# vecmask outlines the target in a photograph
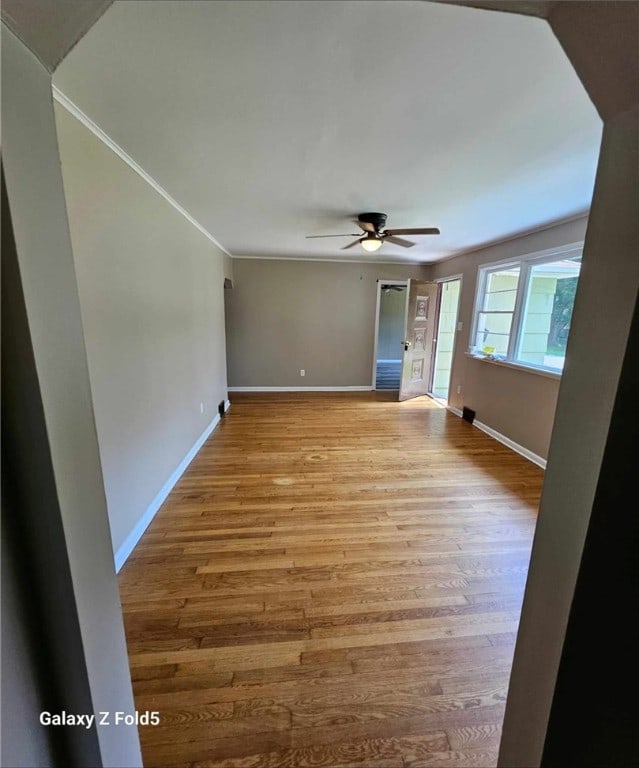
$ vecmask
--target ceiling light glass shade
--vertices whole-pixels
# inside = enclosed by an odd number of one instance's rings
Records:
[[[360,241],[361,245],[366,251],[371,252],[377,251],[382,245],[382,240],[378,239],[374,237],[368,237]]]

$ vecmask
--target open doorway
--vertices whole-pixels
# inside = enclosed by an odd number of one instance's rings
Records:
[[[377,282],[377,302],[372,386],[377,390],[400,391],[406,329],[406,318],[409,280],[386,280]],[[436,301],[436,341],[434,348],[428,393],[438,400],[448,401],[452,366],[457,330],[459,303],[461,288],[461,275],[454,275],[438,281],[440,285]]]
[[[377,281],[377,302],[375,340],[375,348],[372,385],[374,389],[387,390],[399,390],[401,377],[403,338],[406,313],[407,281],[392,281]]]
[[[461,289],[461,276],[453,276],[441,281],[441,288],[439,294],[439,310],[437,330],[437,339],[431,391],[433,396],[444,401],[448,401],[450,385],[452,365],[454,353],[458,319],[459,301]]]

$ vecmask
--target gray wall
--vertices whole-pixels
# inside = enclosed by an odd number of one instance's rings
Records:
[[[29,495],[36,514],[55,504],[60,540],[60,558],[68,563],[68,577],[61,599],[49,605],[61,627],[74,623],[79,635],[78,648],[57,648],[51,670],[62,676],[76,711],[84,711],[85,703],[70,692],[82,676],[87,683],[94,711],[133,710],[133,702],[120,605],[114,569],[73,257],[70,243],[52,103],[50,75],[31,52],[2,25],[2,110],[3,158],[29,342],[19,354],[32,355],[37,389],[27,413],[39,408],[42,416],[41,430],[47,437],[37,442],[37,452],[47,452],[52,481],[43,493],[44,478],[35,474],[17,490]],[[98,726],[95,733],[100,754],[98,761],[76,760],[73,764],[141,765],[138,734],[135,728]],[[42,566],[41,576],[57,583],[62,574],[55,569],[47,571],[47,558],[34,556],[30,562]],[[11,446],[25,465],[36,449]],[[24,739],[38,726],[24,723]],[[49,545],[58,550],[57,542]]]
[[[36,655],[32,649],[29,634],[34,630],[29,625],[18,589],[17,579],[10,570],[9,560],[11,555],[5,551],[7,540],[3,530],[2,543],[2,705],[1,763],[5,766],[20,766],[24,768],[42,768],[55,765],[54,745],[50,743],[54,735],[38,724],[39,713],[45,709]],[[12,512],[3,500],[2,516]],[[29,737],[25,739],[25,724],[30,724],[28,731]]]
[[[636,55],[636,42],[639,36],[639,6],[635,3],[553,3],[550,24],[605,122],[601,150],[567,352],[567,365],[562,379],[512,671],[499,758],[499,766],[540,765],[562,650],[569,656],[572,648],[591,644],[593,637],[581,629],[564,643],[569,614],[575,600],[575,587],[591,519],[606,443],[613,445],[627,435],[612,418],[639,288],[639,215],[639,61]],[[605,749],[606,729],[598,722],[588,735],[588,742],[599,737],[609,765],[629,764],[636,759],[636,719],[627,713],[616,734],[623,730],[624,741],[611,752]],[[577,604],[601,604],[594,589],[578,596]],[[630,487],[632,469],[622,466],[621,487]],[[613,537],[605,544],[622,560],[630,553],[616,550]],[[587,758],[591,765],[604,765],[592,751]],[[628,667],[615,671],[610,672],[615,683]],[[576,751],[570,756],[573,764],[583,764]],[[605,689],[605,696],[615,696],[614,685]],[[636,573],[636,558],[629,567]],[[554,725],[565,735],[560,721]],[[585,729],[588,722],[578,720]]]
[[[570,765],[591,766],[628,766],[636,763],[639,752],[639,704],[635,686],[629,684],[628,671],[636,669],[639,629],[636,613],[627,607],[636,604],[639,591],[639,517],[627,500],[636,497],[637,452],[630,447],[639,445],[639,418],[628,417],[635,412],[639,381],[639,299],[636,304],[604,455],[562,652],[542,761],[544,768],[563,768]],[[602,621],[602,605],[605,606],[606,621]]]
[[[542,746],[569,612],[600,471],[603,453],[609,435],[610,421],[639,286],[639,261],[636,256],[639,236],[639,107],[606,122],[567,353],[567,366],[561,386],[515,658],[502,750],[502,765],[536,764]],[[540,672],[539,648],[547,661],[543,676]],[[525,730],[528,736],[522,744],[521,733]]]
[[[415,266],[257,259],[233,259],[234,288],[226,292],[228,337],[227,344],[229,387],[314,387],[371,386],[373,362],[377,279],[404,279],[411,277],[426,279],[427,269]],[[306,377],[300,377],[299,370],[306,369]]]
[[[60,153],[100,451],[114,551],[120,547],[163,486],[215,416],[219,402],[226,399],[226,381],[223,295],[225,255],[95,136],[61,106],[56,106]]]
[[[227,254],[223,254],[223,268],[224,278],[233,281],[233,261]]]
[[[574,221],[435,264],[432,268],[432,279],[459,274],[463,275],[458,320],[463,323],[463,330],[458,332],[452,370],[449,404],[460,409],[464,405],[476,410],[478,420],[543,458],[547,458],[560,381],[540,374],[494,365],[467,357],[478,271],[478,267],[482,264],[523,255],[584,240],[587,218]],[[456,393],[461,385],[461,394]]]
[[[407,290],[399,291],[391,289],[388,293],[381,291],[380,301],[377,359],[384,359],[397,360],[402,359],[402,350],[401,343],[403,339]]]
[[[50,540],[52,528],[60,529],[59,509],[55,503],[55,489],[31,345],[3,172],[2,177],[1,238],[2,271],[1,278],[2,431],[1,508],[1,560],[2,640],[1,675],[0,764],[42,768],[55,764],[56,751],[62,752],[59,729],[47,729],[38,725],[39,713],[45,709],[47,696],[44,667],[51,668],[51,656],[47,652],[58,622],[48,624],[46,634],[43,630],[45,619],[35,580],[42,591],[47,590],[48,604],[54,603],[55,589],[62,596],[69,591],[68,564],[64,557],[64,543],[57,551],[59,559],[54,570],[50,570],[55,560]],[[87,749],[93,758],[96,742],[95,732],[88,736]],[[48,498],[49,517],[43,514],[41,498]],[[29,738],[24,738],[25,723],[31,723]],[[48,552],[48,559],[44,564],[36,556]],[[83,681],[82,693],[87,691],[86,676]],[[32,562],[37,559],[39,568],[32,568]],[[45,551],[41,546],[44,539],[48,543]],[[41,477],[45,466],[46,481]],[[34,488],[30,499],[28,491]]]

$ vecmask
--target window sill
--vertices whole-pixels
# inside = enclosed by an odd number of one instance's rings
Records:
[[[504,360],[493,360],[485,357],[479,356],[466,352],[465,355],[470,358],[487,364],[514,369],[556,380],[561,380],[562,372],[556,372],[522,364]]]

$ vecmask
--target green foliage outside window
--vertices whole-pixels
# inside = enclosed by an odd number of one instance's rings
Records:
[[[564,356],[569,332],[578,277],[559,279],[556,286],[547,345],[548,354]]]

